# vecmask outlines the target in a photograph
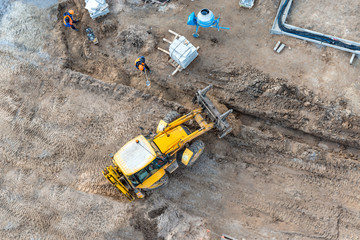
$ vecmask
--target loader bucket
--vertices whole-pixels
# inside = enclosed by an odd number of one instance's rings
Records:
[[[218,129],[220,133],[218,138],[221,138],[225,136],[232,131],[232,129],[229,124],[226,120],[227,116],[234,110],[230,109],[226,112],[222,114],[221,114],[212,102],[206,95],[208,91],[212,88],[212,85],[210,85],[205,88],[201,90],[198,90],[194,99],[193,102],[198,104],[203,108],[203,112],[206,113],[207,117],[214,123],[214,127]]]

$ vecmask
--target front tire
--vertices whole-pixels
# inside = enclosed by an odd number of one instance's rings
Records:
[[[167,113],[164,118],[163,121],[164,121],[169,124],[170,123],[179,118],[180,116],[180,114],[179,113],[175,111],[170,111],[172,112]]]
[[[197,159],[201,156],[205,148],[205,146],[204,142],[200,140],[196,140],[190,145],[189,150],[190,150],[194,153],[193,154],[187,166],[192,166]]]

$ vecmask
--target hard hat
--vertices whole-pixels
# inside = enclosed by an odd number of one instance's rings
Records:
[[[74,14],[74,11],[72,10],[67,11],[72,15]]]
[[[144,70],[144,66],[142,65],[143,64],[139,65],[139,70],[142,71]]]

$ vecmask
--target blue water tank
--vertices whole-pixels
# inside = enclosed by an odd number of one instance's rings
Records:
[[[200,26],[205,28],[209,27],[214,24],[215,19],[214,14],[210,10],[205,8],[200,11],[197,16],[197,22]]]

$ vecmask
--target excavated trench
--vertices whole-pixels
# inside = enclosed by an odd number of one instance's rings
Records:
[[[349,111],[345,100],[339,98],[337,102],[330,102],[318,98],[311,90],[289,85],[285,79],[274,79],[250,66],[236,69],[220,70],[207,69],[197,72],[187,71],[171,78],[157,71],[157,67],[162,58],[161,53],[154,53],[154,50],[163,36],[154,29],[136,28],[131,26],[124,29],[118,27],[116,18],[111,16],[104,21],[92,23],[97,30],[98,38],[105,40],[97,46],[89,43],[83,34],[74,39],[74,33],[61,27],[60,31],[63,47],[66,53],[64,67],[88,75],[105,82],[122,84],[169,101],[174,101],[191,108],[190,102],[195,91],[209,84],[214,85],[213,95],[224,105],[235,110],[239,115],[243,114],[297,131],[300,136],[304,133],[322,140],[337,143],[350,148],[360,149],[360,131],[359,127],[360,119]],[[152,84],[150,89],[144,85],[144,76],[137,71],[129,59],[134,59],[139,55],[152,55],[156,63],[153,69],[155,73],[150,76]],[[82,24],[79,29],[85,30],[86,22],[90,21],[89,17],[81,11],[80,15]],[[63,10],[72,6],[67,3],[62,3],[58,8],[60,20]],[[236,129],[241,127],[235,125]]]
[[[211,71],[211,77],[202,77],[208,75],[205,70],[199,74],[189,73],[180,77],[180,82],[176,77],[164,79],[159,75],[151,76],[158,80],[153,80],[151,88],[146,87],[143,80],[144,76],[124,65],[133,65],[129,63],[120,63],[121,59],[104,53],[104,55],[90,61],[74,60],[66,66],[73,70],[106,82],[125,85],[155,96],[159,96],[165,100],[177,102],[184,104],[189,108],[193,93],[209,84],[214,85],[214,92],[209,94],[214,95],[220,103],[234,110],[239,119],[243,115],[250,117],[254,120],[265,121],[299,132],[300,136],[307,135],[320,140],[333,142],[349,148],[360,149],[359,141],[360,131],[358,127],[360,122],[359,118],[346,109],[346,101],[341,99],[337,102],[326,102],[320,99],[307,89],[300,89],[295,86],[288,85],[286,80],[280,79],[272,79],[262,72],[251,67],[230,70],[229,72]],[[82,55],[81,51],[79,56],[69,51],[68,59],[79,59]],[[128,38],[133,39],[137,36],[131,38],[132,32],[127,30],[120,32],[120,36],[126,32]],[[191,85],[181,79],[188,78]],[[127,51],[121,55],[130,55]],[[233,126],[237,129],[242,126]]]
[[[120,51],[119,55],[108,53],[106,49],[101,55],[89,60],[84,59],[84,47],[75,52],[68,49],[66,67],[74,71],[80,72],[106,82],[120,84],[132,87],[151,95],[160,97],[166,100],[178,102],[190,107],[193,92],[211,83],[214,87],[214,94],[219,102],[241,114],[247,115],[295,130],[300,130],[299,134],[305,133],[317,138],[340,144],[346,147],[360,149],[360,139],[359,118],[346,109],[346,101],[341,99],[337,102],[326,102],[320,99],[309,90],[288,85],[286,80],[280,79],[273,79],[260,71],[250,67],[229,70],[229,72],[217,71],[203,71],[198,74],[192,73],[180,76],[180,81],[177,77],[164,79],[161,74],[154,74],[151,88],[147,88],[144,83],[144,75],[131,68],[133,64],[127,62],[124,57],[134,56],[139,51],[143,49],[143,43],[131,46],[134,39],[140,41],[139,34],[132,29],[119,32],[113,35],[125,36],[122,41],[130,39]],[[158,41],[150,31],[149,35],[152,43],[143,51],[147,52]],[[91,46],[94,51],[103,51],[100,46]],[[67,35],[64,39],[64,46],[70,45]],[[211,72],[211,77],[204,77],[209,72]],[[189,81],[182,81],[185,77]],[[116,30],[113,26],[109,29]],[[63,31],[61,35],[66,35]]]

